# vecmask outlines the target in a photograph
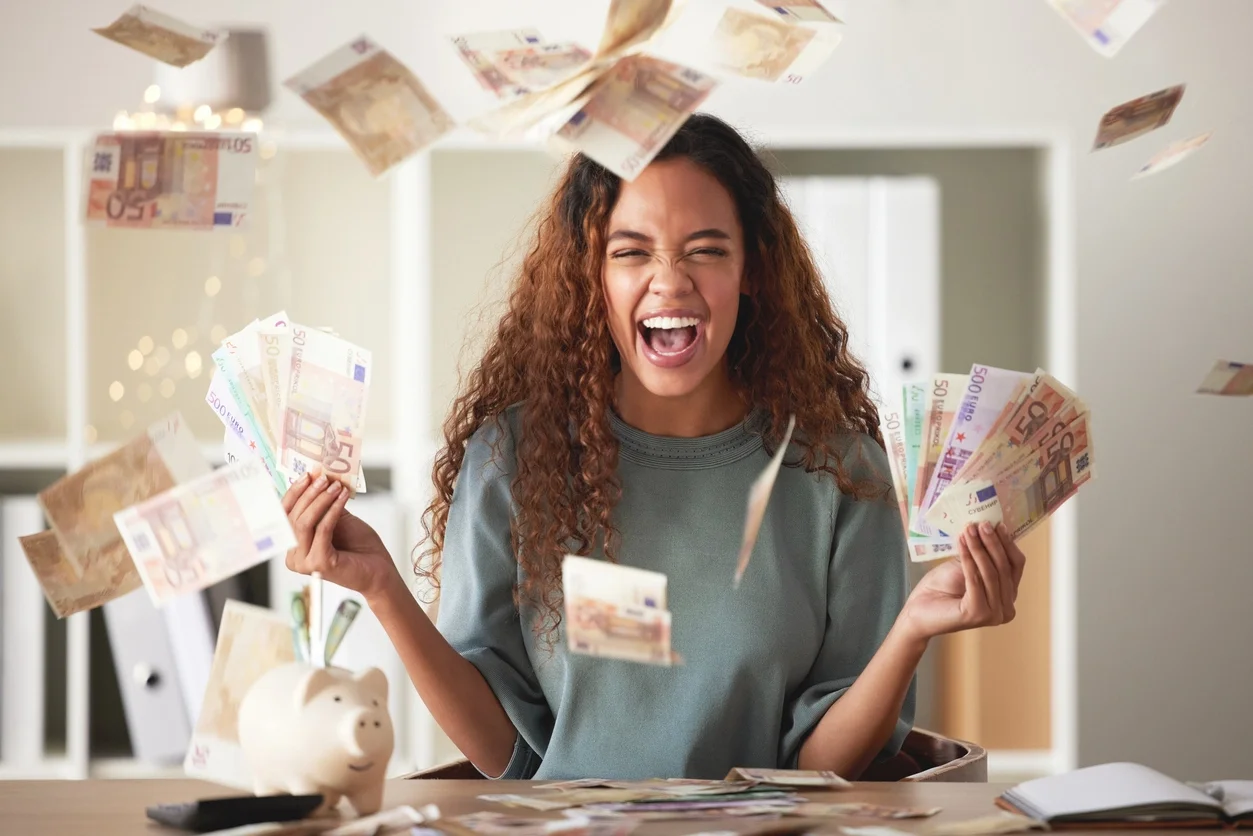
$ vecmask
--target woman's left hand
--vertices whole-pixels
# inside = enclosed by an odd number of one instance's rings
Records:
[[[924,640],[944,634],[974,628],[1008,623],[1015,617],[1015,601],[1026,557],[1010,538],[1004,525],[983,524],[969,526],[958,536],[959,556],[930,571],[917,585],[907,601],[901,616],[904,625],[919,638]]]

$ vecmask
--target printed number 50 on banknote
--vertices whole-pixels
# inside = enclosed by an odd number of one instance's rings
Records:
[[[298,475],[316,467],[343,479],[348,486],[356,485],[361,463],[361,451],[372,360],[371,352],[325,332],[293,324],[290,329],[292,358],[280,444],[282,467]]]
[[[243,226],[251,205],[258,151],[254,134],[225,134],[189,132],[139,133],[104,133],[94,138],[87,163],[86,191],[86,221],[112,227],[208,230]]]

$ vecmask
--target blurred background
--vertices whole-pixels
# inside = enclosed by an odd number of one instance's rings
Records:
[[[1112,760],[1136,760],[1188,780],[1253,776],[1247,709],[1253,688],[1253,555],[1239,530],[1253,499],[1249,403],[1192,394],[1215,359],[1253,360],[1253,224],[1251,4],[1244,0],[1192,0],[1167,4],[1113,61],[1099,56],[1042,0],[828,0],[847,28],[835,56],[801,86],[726,82],[704,106],[747,132],[767,156],[822,263],[825,277],[884,403],[897,403],[901,382],[941,371],[966,373],[972,363],[1052,372],[1090,404],[1101,455],[1097,480],[1022,545],[1030,556],[1016,622],[934,644],[921,670],[917,725],[986,746],[992,779],[1014,779]],[[606,0],[383,0],[317,5],[289,0],[164,0],[161,12],[233,33],[224,48],[181,74],[91,33],[126,8],[104,0],[46,0],[0,7],[0,557],[0,778],[177,775],[198,705],[200,670],[225,598],[278,604],[296,581],[280,566],[261,566],[214,589],[189,608],[155,611],[142,591],[87,615],[56,621],[35,584],[15,537],[44,527],[33,493],[179,408],[214,461],[221,462],[221,427],[204,403],[211,352],[223,336],[281,308],[303,323],[332,326],[376,357],[365,458],[370,491],[353,506],[382,532],[399,564],[407,567],[429,491],[430,461],[449,402],[493,322],[537,208],[561,165],[543,146],[492,144],[462,130],[378,181],[283,80],[363,32],[408,64],[458,120],[492,108],[447,39],[466,32],[536,26],[547,39],[598,42]],[[202,123],[259,128],[262,144],[252,224],[245,231],[204,233],[84,228],[80,220],[83,145],[96,130],[151,124],[178,106],[204,107]],[[1115,104],[1184,81],[1188,94],[1171,124],[1148,139],[1090,155],[1098,118]],[[405,686],[392,689],[399,739],[393,773],[432,765],[459,756]],[[340,664],[382,664],[395,686],[404,676],[377,624],[364,613],[345,642]],[[1178,169],[1141,182],[1127,178],[1163,144],[1209,130],[1215,139]],[[663,41],[657,52],[681,58],[683,43]]]

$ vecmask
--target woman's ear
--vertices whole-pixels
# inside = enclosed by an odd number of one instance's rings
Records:
[[[752,299],[754,295],[752,287],[750,283],[747,271],[744,271],[742,275],[740,287],[740,294]]]

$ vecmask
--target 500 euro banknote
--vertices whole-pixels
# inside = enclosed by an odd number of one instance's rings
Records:
[[[123,228],[205,230],[243,227],[250,211],[258,153],[256,135],[239,133],[176,132],[127,132],[99,134],[93,139],[86,162],[86,221],[92,224]]]
[[[151,599],[158,606],[180,595],[206,587],[283,553],[297,544],[289,522],[261,461],[249,459],[214,471],[114,514],[115,522]]]

